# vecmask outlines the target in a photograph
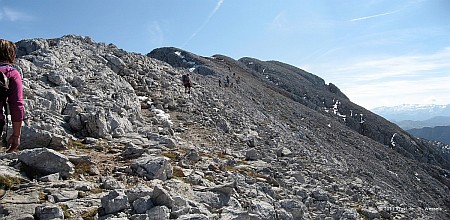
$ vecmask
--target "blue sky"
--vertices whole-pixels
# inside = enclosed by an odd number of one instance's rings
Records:
[[[255,0],[94,0],[63,1],[59,0],[0,0],[0,37],[13,41],[31,38],[54,38],[69,34],[89,36],[96,42],[112,43],[127,51],[145,54],[158,47],[173,46],[204,56],[222,54],[237,59],[247,56],[263,60],[276,60],[297,66],[335,84],[354,102],[369,109],[380,106],[392,106],[402,104],[450,104],[450,0]]]

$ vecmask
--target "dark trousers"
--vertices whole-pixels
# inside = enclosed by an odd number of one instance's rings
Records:
[[[4,120],[0,120],[0,135],[1,143],[0,143],[2,146],[6,146],[6,137],[7,136],[3,137],[5,122]]]

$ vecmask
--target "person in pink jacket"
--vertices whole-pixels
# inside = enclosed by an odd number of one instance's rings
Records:
[[[7,77],[8,81],[8,90],[4,94],[0,94],[0,97],[6,97],[0,100],[0,118],[1,132],[5,124],[4,108],[7,101],[10,112],[13,130],[7,141],[8,153],[12,152],[17,151],[20,145],[21,128],[24,118],[24,106],[23,91],[22,78],[18,70],[11,65],[14,64],[16,56],[16,47],[14,43],[4,39],[0,39],[0,71]]]

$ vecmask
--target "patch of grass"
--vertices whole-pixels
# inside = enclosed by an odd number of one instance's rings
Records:
[[[187,178],[181,177],[173,176],[173,178],[181,181],[182,182],[186,183],[190,185],[191,185],[193,184],[185,179]]]
[[[215,179],[214,176],[210,175],[211,176],[205,176],[204,178],[210,181],[211,182],[215,183]]]
[[[209,152],[201,151],[200,153],[199,151],[199,156],[203,157],[212,158],[218,158],[223,160],[226,159],[230,158],[230,157],[225,151]]]
[[[103,151],[108,152],[110,152],[115,153],[115,149],[120,148],[118,149],[123,149],[125,146],[125,144],[121,143],[112,144],[107,141],[109,140],[102,139],[95,144],[99,149],[103,148]]]
[[[199,156],[202,157],[214,158],[216,156],[211,152],[207,152],[202,151],[198,152]]]
[[[224,166],[225,170],[233,172],[239,172],[239,169],[234,166],[226,165]]]
[[[38,196],[39,196],[38,199],[39,197],[39,202],[42,204],[46,202],[47,200],[47,194],[42,192],[40,192]]]
[[[237,161],[237,164],[240,165],[248,165],[248,162],[247,162],[243,160],[241,160]]]
[[[161,153],[161,155],[168,158],[172,161],[178,161],[180,157],[180,153],[176,151],[165,151]]]
[[[262,174],[258,173],[252,169],[251,168],[237,167],[227,165],[226,164],[225,169],[232,172],[239,172],[240,174],[255,178],[262,178],[267,180],[270,179],[266,176]]]
[[[21,180],[19,178],[8,176],[0,176],[0,188],[6,189],[10,189],[16,185],[20,184]]]
[[[181,168],[179,167],[175,167],[177,166],[173,167],[173,176],[176,177],[185,177],[185,176]]]
[[[362,217],[362,219],[367,220],[369,219],[365,214],[361,206],[357,205],[359,206],[356,208],[357,213],[361,216],[359,217]]]
[[[96,215],[97,215],[98,211],[97,209],[94,209],[87,211],[82,214],[81,216],[83,220],[94,220]]]
[[[249,176],[254,176],[252,175],[256,172],[255,171],[249,168],[244,167],[238,168],[235,167],[236,171],[242,174]]]
[[[221,159],[228,159],[228,156],[226,152],[224,151],[221,151],[217,152],[217,157]]]
[[[87,149],[89,148],[88,145],[84,144],[80,141],[78,140],[74,140],[70,138],[69,141],[68,145],[70,148],[83,149]]]
[[[78,198],[85,198],[87,196],[86,192],[80,191],[78,193]]]
[[[94,194],[102,193],[103,191],[103,189],[99,188],[93,188],[93,189],[89,191]]]
[[[71,214],[70,214],[68,206],[64,204],[61,204],[60,207],[62,209],[64,217],[64,219],[69,219],[71,218]]]
[[[89,174],[91,169],[91,166],[87,163],[77,163],[79,164],[75,164],[75,171],[73,175],[75,177],[79,177],[81,175]]]
[[[84,174],[85,173],[89,173],[91,169],[91,165],[87,163],[80,163],[76,165],[75,166],[75,170],[78,170],[79,172]]]

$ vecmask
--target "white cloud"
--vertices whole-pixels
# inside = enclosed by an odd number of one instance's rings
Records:
[[[353,19],[349,20],[353,22],[358,21],[365,20],[374,18],[388,15],[393,14],[399,11],[400,10],[397,10],[395,11],[384,13],[368,16]]]
[[[279,30],[283,30],[289,28],[288,20],[285,12],[283,11],[276,15],[275,17],[270,24],[270,28],[272,29]]]
[[[213,14],[209,17],[213,17],[211,16],[213,15],[219,10],[221,6],[224,1],[225,0],[219,0],[217,4],[216,5],[216,6],[211,14]]]
[[[384,106],[393,106],[403,104],[449,104],[450,96],[450,89],[448,85],[450,81],[450,76],[446,76],[442,77],[437,77],[414,80],[396,80],[385,82],[375,82],[371,84],[360,85],[354,84],[341,89],[353,102],[370,109],[375,107]]]
[[[404,10],[406,10],[411,7],[420,7],[420,4],[427,0],[411,0],[401,4],[399,9],[393,11],[366,16],[361,17],[352,19],[349,21],[354,22],[361,21],[365,20],[372,19],[380,17],[394,14]],[[375,3],[378,4],[378,2]]]
[[[361,81],[386,80],[390,78],[407,77],[424,77],[434,75],[445,72],[448,74],[450,69],[450,47],[437,52],[433,54],[417,55],[409,55],[396,57],[378,58],[372,58],[358,61],[351,65],[339,67],[333,72],[338,73],[350,73],[354,74],[356,80],[360,82]]]
[[[218,1],[215,7],[211,12],[207,18],[202,24],[189,38],[183,45],[183,47],[189,43],[200,31],[204,29],[204,27],[208,24],[211,19],[216,13],[220,8],[224,1],[225,0],[218,0]]]
[[[19,21],[26,21],[33,20],[33,16],[27,14],[8,7],[1,7],[0,10],[0,21],[2,21],[2,20],[14,22]]]
[[[371,58],[349,61],[345,63],[328,63],[326,68],[322,66],[320,70],[316,69],[312,65],[313,72],[324,74],[326,80],[335,84],[354,102],[367,108],[371,108],[381,106],[389,106],[401,104],[450,104],[450,87],[448,83],[450,82],[450,46],[434,53],[430,54],[408,55],[395,57]]]
[[[159,23],[155,21],[154,21],[147,27],[147,31],[150,37],[150,42],[154,45],[160,46],[161,45],[164,43],[164,34],[162,29]]]

